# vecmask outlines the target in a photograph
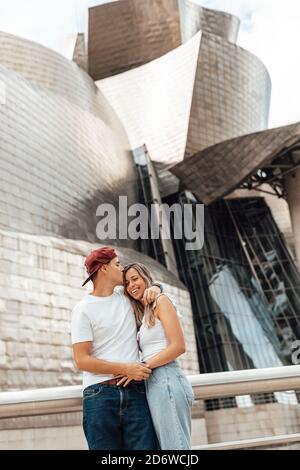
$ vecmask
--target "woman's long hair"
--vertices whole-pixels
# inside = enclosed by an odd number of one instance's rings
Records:
[[[145,283],[146,289],[152,286],[153,282],[152,276],[147,267],[140,263],[131,263],[133,264],[126,265],[123,271],[123,276],[124,290],[125,294],[129,299],[132,305],[134,312],[136,320],[137,326],[140,327],[142,323],[143,318],[145,318],[145,322],[148,327],[151,327],[155,325],[154,303],[144,306],[142,302],[131,297],[127,291],[126,280],[126,274],[128,270],[132,268],[136,270]]]

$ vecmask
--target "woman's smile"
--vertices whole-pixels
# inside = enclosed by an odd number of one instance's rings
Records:
[[[141,289],[137,287],[133,287],[135,288],[132,288],[130,293],[132,294],[130,295],[136,295],[140,290]]]

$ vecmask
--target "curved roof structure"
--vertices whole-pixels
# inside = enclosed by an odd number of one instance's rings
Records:
[[[300,157],[293,161],[288,153],[300,145],[300,123],[258,132],[225,141],[205,149],[171,168],[171,172],[179,177],[182,186],[195,193],[203,203],[209,204],[220,198],[225,196],[241,185],[246,180],[260,170],[262,181],[267,182],[276,175],[275,168],[293,167],[300,164]]]

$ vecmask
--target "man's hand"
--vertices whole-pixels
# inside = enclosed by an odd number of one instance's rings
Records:
[[[148,379],[152,371],[151,369],[146,366],[148,365],[136,363],[125,363],[123,367],[122,374],[122,376],[127,378],[129,381],[133,380],[137,381],[141,381],[145,379]]]
[[[158,296],[159,295],[161,294],[161,291],[159,287],[157,286],[153,286],[144,290],[143,301],[146,304],[150,304],[154,302]]]
[[[123,384],[124,384],[123,387],[126,387],[132,380],[133,379],[128,379],[128,377],[124,377],[116,384],[119,386]]]

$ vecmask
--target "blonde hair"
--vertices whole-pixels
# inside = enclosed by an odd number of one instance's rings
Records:
[[[142,302],[131,297],[127,291],[126,280],[126,273],[132,268],[136,270],[145,283],[146,289],[152,286],[153,280],[150,272],[147,267],[140,263],[133,263],[126,266],[123,271],[123,276],[124,290],[125,294],[129,299],[132,305],[136,320],[137,326],[140,327],[144,318],[147,326],[150,327],[154,326],[156,319],[154,313],[154,308],[155,302],[149,305],[144,306]]]

